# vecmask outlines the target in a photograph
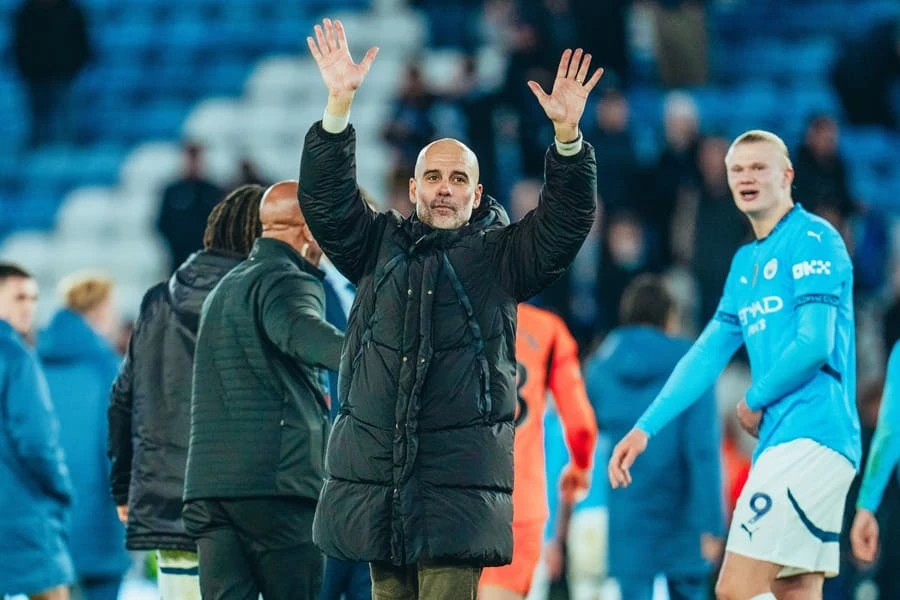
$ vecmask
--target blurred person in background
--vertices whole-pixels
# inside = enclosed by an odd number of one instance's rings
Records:
[[[16,13],[14,19],[13,44],[16,67],[26,84],[28,101],[31,114],[31,132],[29,143],[31,147],[57,142],[72,142],[75,134],[71,97],[71,87],[76,77],[91,58],[91,49],[84,12],[74,0],[25,0]]]
[[[595,109],[595,120],[586,131],[586,136],[596,144],[598,165],[598,198],[607,214],[623,209],[632,210],[640,208],[635,196],[639,165],[633,141],[629,131],[629,105],[627,99],[621,91],[612,87],[607,87],[600,97]]]
[[[355,174],[356,136],[349,123],[352,102],[378,51],[372,47],[359,64],[353,62],[341,22],[326,19],[306,41],[329,93],[324,118],[308,129],[302,154],[299,200],[314,235],[335,265],[359,288],[341,367],[342,414],[335,424],[327,449],[327,476],[314,523],[314,540],[328,555],[371,562],[374,598],[474,599],[482,567],[507,565],[512,559],[513,436],[516,404],[514,347],[516,305],[543,289],[570,263],[594,222],[596,181],[593,151],[578,128],[588,95],[603,74],[599,69],[590,77],[590,57],[580,49],[564,51],[550,95],[534,81],[528,82],[555,134],[555,142],[545,151],[546,175],[538,208],[512,226],[498,202],[482,192],[477,157],[458,140],[441,139],[421,149],[409,185],[409,198],[417,211],[407,220],[394,213],[371,214],[362,202]]]
[[[261,594],[267,600],[318,599],[322,580],[323,557],[312,541],[312,522],[324,478],[325,447],[329,432],[327,375],[324,370],[338,369],[344,335],[324,320],[324,274],[318,267],[322,252],[297,202],[297,181],[282,181],[266,189],[258,211],[263,230],[246,260],[230,271],[209,295],[203,306],[196,345],[191,401],[190,440],[185,474],[183,519],[188,532],[197,541],[201,592],[205,599],[250,600]]]
[[[118,324],[113,295],[115,282],[103,274],[77,273],[62,280],[59,287],[63,308],[56,312],[47,326],[38,336],[37,351],[49,385],[50,394],[60,425],[60,439],[74,486],[69,546],[77,577],[77,587],[83,600],[116,600],[123,576],[132,563],[124,547],[124,529],[118,518],[109,493],[109,465],[106,454],[108,422],[107,415],[109,392],[118,372],[120,359],[110,342]]]
[[[26,594],[32,600],[68,600],[68,587],[75,579],[74,568],[68,551],[69,523],[73,490],[62,447],[59,442],[59,424],[54,413],[46,382],[36,355],[23,341],[23,337],[33,326],[38,294],[37,284],[28,272],[13,264],[0,262],[0,404],[0,530],[0,596]]]
[[[625,210],[619,210],[609,216],[607,228],[599,264],[595,290],[598,306],[598,322],[601,332],[606,333],[619,324],[621,298],[627,286],[642,273],[656,271],[656,266],[653,262],[644,225],[635,213]]]
[[[649,3],[653,10],[655,37],[655,53],[659,77],[663,85],[668,88],[678,88],[703,85],[707,82],[708,74],[706,0],[654,0]]]
[[[421,66],[413,61],[406,65],[398,96],[394,99],[391,114],[382,129],[382,137],[394,150],[397,158],[398,168],[406,172],[412,169],[415,164],[417,155],[420,148],[434,139],[435,129],[432,120],[431,112],[435,97],[423,75]]]
[[[664,123],[665,145],[656,163],[645,176],[647,189],[639,192],[639,216],[648,228],[648,246],[654,261],[664,269],[672,264],[672,247],[671,236],[673,219],[682,186],[698,181],[699,113],[695,100],[683,92],[671,92],[666,97],[664,105]]]
[[[861,35],[844,43],[832,67],[831,80],[839,96],[848,121],[855,125],[876,125],[900,130],[900,115],[892,100],[895,95],[892,91],[900,78],[900,17],[894,17],[876,23]]]
[[[793,195],[796,201],[802,203],[805,209],[826,219],[846,238],[849,219],[855,214],[857,209],[849,190],[845,163],[838,150],[838,123],[832,118],[825,115],[815,115],[808,121],[803,143],[793,154],[796,173]]]
[[[196,338],[202,304],[210,292],[227,272],[247,257],[260,232],[259,205],[264,188],[256,185],[246,185],[235,189],[212,209],[202,240],[202,249],[189,257],[168,280],[151,287],[144,296],[121,370],[112,389],[109,407],[109,456],[112,462],[110,481],[112,493],[120,518],[126,525],[126,547],[130,550],[157,552],[159,594],[163,600],[194,600],[200,598],[196,544],[185,532],[181,517],[184,476],[189,434],[191,381]]]
[[[588,493],[597,433],[595,419],[584,388],[576,343],[560,318],[546,311],[523,303],[518,306],[516,335],[517,389],[516,433],[514,447],[513,530],[514,550],[512,564],[483,569],[477,597],[483,600],[522,600],[528,594],[534,573],[541,556],[543,534],[548,516],[547,487],[544,447],[544,413],[550,392],[563,425],[570,461],[563,471],[558,484],[562,502],[572,504]]]
[[[194,252],[203,239],[205,226],[209,215],[214,206],[222,199],[223,190],[205,176],[204,151],[202,146],[193,142],[187,142],[183,147],[183,170],[180,177],[166,186],[157,218],[157,229],[162,236],[168,248],[170,261],[169,272],[183,264],[190,254]]]
[[[879,528],[879,520],[876,515],[892,479],[895,487],[900,473],[900,383],[900,342],[896,342],[891,353],[887,367],[884,388],[875,429],[865,462],[865,469],[856,503],[856,512],[850,535],[854,558],[868,565],[879,558],[878,575],[880,598],[895,598],[900,591],[897,569],[900,564],[900,551],[898,542],[900,515],[895,495],[891,512],[881,511],[880,519],[884,528]]]
[[[699,294],[699,322],[706,323],[713,316],[730,267],[732,257],[740,246],[750,240],[750,226],[747,220],[734,205],[728,185],[725,158],[729,145],[728,139],[713,136],[702,138],[698,147],[697,160],[698,180],[681,186],[678,196],[678,202],[672,225],[673,250],[678,258],[689,266],[696,281]]]
[[[617,580],[623,600],[652,600],[655,577],[664,573],[672,600],[702,600],[708,597],[709,575],[720,559],[724,545],[723,500],[721,490],[720,429],[714,392],[709,388],[698,401],[675,421],[674,426],[661,431],[635,471],[635,482],[625,490],[614,490],[608,495],[609,527],[609,576]],[[659,276],[641,275],[626,288],[620,304],[620,326],[613,330],[585,364],[585,382],[601,430],[612,439],[621,439],[658,394],[675,365],[690,349],[689,342],[679,338],[679,317],[675,302]]]
[[[838,574],[840,566],[839,535],[847,492],[858,468],[860,453],[860,430],[856,407],[856,348],[852,264],[841,236],[827,221],[809,213],[791,199],[793,170],[786,144],[777,135],[761,130],[749,130],[736,138],[726,156],[729,183],[736,206],[749,218],[756,240],[741,247],[735,255],[716,314],[672,372],[659,394],[614,449],[607,471],[613,488],[631,485],[630,470],[638,456],[647,450],[649,439],[662,433],[666,425],[697,401],[715,381],[737,350],[746,346],[754,381],[736,408],[742,427],[759,439],[749,477],[732,518],[716,590],[719,600],[772,600],[779,597],[820,598],[824,579]]]

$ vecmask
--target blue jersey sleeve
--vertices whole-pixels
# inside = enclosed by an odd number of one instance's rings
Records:
[[[891,474],[896,470],[900,461],[900,342],[896,342],[893,348],[888,364],[884,391],[877,424],[863,478],[856,507],[874,512],[877,510]]]
[[[756,379],[746,395],[747,406],[753,411],[760,410],[799,388],[811,380],[826,363],[834,350],[837,318],[837,313],[845,287],[850,285],[852,267],[843,241],[835,230],[823,224],[815,223],[811,229],[802,231],[804,235],[793,247],[792,264],[795,334],[792,340],[769,370]]]
[[[711,387],[731,358],[743,342],[742,332],[732,292],[734,285],[736,256],[734,260],[716,313],[687,353],[677,364],[660,393],[639,419],[635,427],[651,437],[695,402]]]

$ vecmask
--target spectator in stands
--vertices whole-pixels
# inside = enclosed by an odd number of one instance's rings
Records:
[[[660,79],[664,86],[672,89],[677,88],[704,85],[707,81],[708,74],[707,45],[706,0],[653,0],[650,4],[653,10],[655,35],[655,53]]]
[[[90,59],[91,52],[84,12],[74,0],[25,0],[17,11],[14,21],[13,43],[16,67],[25,82],[31,116],[31,132],[29,143],[33,147],[53,142],[72,142],[75,135],[71,102],[71,85]]]
[[[598,166],[598,188],[599,200],[607,214],[615,212],[621,209],[634,210],[638,208],[636,193],[638,162],[634,145],[629,132],[629,104],[622,92],[614,87],[609,87],[604,90],[595,109],[595,122],[587,128],[586,135],[596,146]]]
[[[433,93],[429,90],[419,65],[411,61],[406,67],[398,96],[393,101],[392,113],[382,130],[382,136],[394,149],[400,166],[407,172],[413,168],[419,149],[434,138],[435,131],[431,118],[431,109],[435,99]]]
[[[598,322],[601,332],[607,332],[619,325],[621,299],[625,289],[637,276],[645,272],[656,270],[651,258],[643,225],[635,214],[627,211],[619,211],[610,216],[599,265],[599,274],[596,280],[596,288],[598,308]]]
[[[250,184],[235,189],[211,211],[202,240],[202,249],[189,257],[168,280],[151,287],[145,295],[128,345],[124,363],[112,389],[109,410],[109,453],[112,463],[110,478],[112,494],[121,520],[126,523],[126,547],[131,550],[156,552],[159,569],[158,586],[162,600],[200,600],[196,544],[185,532],[181,517],[183,486],[190,422],[190,395],[195,342],[202,303],[223,276],[247,256],[261,229],[258,206],[264,189]]]
[[[714,136],[701,139],[698,147],[697,166],[699,180],[687,183],[679,190],[677,207],[673,223],[673,249],[678,257],[689,267],[696,280],[699,293],[699,323],[706,323],[714,315],[731,263],[731,259],[739,247],[750,240],[750,229],[748,220],[735,207],[728,185],[725,158],[730,142],[725,138]]]
[[[255,599],[260,592],[266,600],[316,599],[321,591],[323,557],[312,541],[312,520],[325,477],[324,457],[329,428],[326,369],[337,370],[344,336],[324,320],[323,274],[317,266],[323,252],[313,237],[297,201],[297,181],[283,181],[268,188],[259,207],[262,235],[254,244],[249,258],[224,277],[204,302],[197,339],[192,390],[190,439],[185,477],[183,518],[188,531],[198,544],[200,585],[203,598]]]
[[[66,278],[60,284],[63,307],[52,318],[49,324],[38,336],[37,350],[49,385],[50,396],[60,423],[60,439],[75,488],[72,511],[69,545],[77,577],[77,586],[84,600],[117,600],[123,576],[132,563],[125,549],[124,529],[110,500],[108,482],[109,468],[106,456],[107,440],[107,412],[109,392],[118,372],[120,359],[109,341],[119,324],[113,298],[114,282],[102,274],[80,273]]]
[[[794,184],[794,198],[808,210],[828,220],[845,238],[848,234],[848,220],[856,211],[856,206],[850,194],[845,164],[838,151],[838,123],[832,118],[825,115],[815,115],[808,121],[804,141],[794,154],[794,166],[796,174]]]
[[[14,265],[3,263],[0,267],[0,421],[0,554],[0,596],[26,594],[32,600],[68,600],[68,585],[74,581],[74,568],[67,548],[69,515],[72,502],[72,486],[59,439],[59,427],[47,389],[47,384],[36,356],[23,342],[23,335],[32,329],[38,293],[37,284],[27,272]]]
[[[237,178],[229,188],[233,189],[243,185],[259,185],[265,187],[268,185],[264,179],[257,166],[249,157],[244,157],[239,160],[237,168],[238,172]]]
[[[157,220],[157,228],[168,246],[170,257],[169,272],[183,263],[202,241],[208,216],[215,205],[221,200],[223,192],[217,185],[207,179],[204,173],[203,154],[203,147],[198,144],[190,142],[183,146],[183,171],[180,177],[165,188],[159,214]]]
[[[833,67],[832,80],[838,92],[848,121],[856,125],[878,125],[896,129],[900,128],[900,109],[892,99],[895,94],[892,90],[900,79],[900,18],[895,18],[877,24],[863,35],[846,43]]]
[[[641,207],[639,214],[649,231],[648,245],[655,261],[665,268],[672,262],[671,229],[679,192],[684,185],[694,183],[698,180],[697,165],[699,138],[699,116],[696,104],[690,96],[680,92],[672,92],[666,97],[664,110],[665,146],[656,164],[646,178],[650,187],[641,194]]]
[[[623,600],[651,599],[654,577],[665,573],[671,597],[689,600],[702,600],[708,597],[709,576],[724,548],[724,521],[721,490],[720,434],[714,394],[710,391],[678,419],[678,426],[657,434],[653,460],[634,466],[646,470],[628,488],[611,491],[609,498],[609,574],[619,582]],[[621,327],[613,331],[585,364],[585,378],[588,394],[598,419],[600,429],[613,440],[625,435],[661,389],[675,365],[690,347],[688,341],[677,339],[677,310],[672,297],[657,276],[645,275],[631,283],[623,295],[621,305]]]
[[[579,46],[583,47],[595,57],[599,64],[603,65],[608,77],[617,79],[623,87],[627,86],[629,74],[628,42],[626,32],[626,24],[631,5],[631,0],[565,0],[569,4]]]

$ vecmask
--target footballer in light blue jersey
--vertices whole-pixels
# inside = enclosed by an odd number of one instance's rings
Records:
[[[878,546],[879,531],[875,514],[880,504],[882,496],[891,476],[897,476],[900,462],[900,340],[892,348],[886,371],[885,384],[876,429],[871,444],[857,503],[857,512],[851,532],[851,539],[854,555],[862,561],[870,562],[874,560]]]
[[[740,135],[733,143],[726,157],[728,181],[737,208],[747,216],[757,238],[736,252],[716,314],[674,370],[660,393],[614,450],[608,468],[612,488],[630,484],[630,466],[660,429],[698,399],[713,383],[741,345],[745,346],[751,362],[752,385],[736,409],[742,426],[759,438],[750,475],[735,509],[717,589],[717,598],[772,599],[789,589],[820,598],[824,577],[837,575],[840,559],[838,542],[846,495],[860,461],[860,433],[855,401],[855,343],[852,264],[841,236],[828,222],[807,212],[790,198],[793,170],[784,142],[772,133],[756,130]]]

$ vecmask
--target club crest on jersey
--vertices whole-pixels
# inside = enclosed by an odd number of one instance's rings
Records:
[[[831,275],[831,261],[819,260],[813,260],[809,261],[802,261],[792,266],[793,279],[797,280],[810,275]]]
[[[770,280],[774,278],[777,272],[778,264],[777,259],[773,258],[768,262],[766,264],[763,271],[764,278],[767,280]]]

